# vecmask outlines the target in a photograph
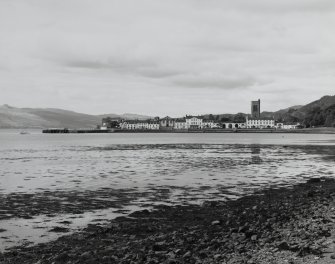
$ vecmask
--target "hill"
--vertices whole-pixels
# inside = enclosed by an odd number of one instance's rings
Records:
[[[306,105],[299,110],[302,110],[296,113],[292,113],[296,116],[300,116],[298,117],[303,118],[303,123],[308,127],[321,126],[325,126],[329,127],[331,126],[335,126],[335,96],[325,96],[318,100]]]
[[[99,117],[100,119],[108,117],[115,118],[119,118],[129,120],[140,120],[151,119],[152,117],[153,116],[140,115],[138,114],[126,113],[124,114],[107,114],[99,115]]]
[[[2,105],[4,106],[0,106],[0,128],[57,128],[94,128],[101,123],[101,121],[104,116],[119,117],[125,119],[131,119],[135,116],[139,119],[147,118],[147,116],[136,115],[132,114],[125,114],[119,115],[115,114],[103,115],[93,115],[78,113],[77,112],[60,109],[50,108],[18,108],[7,105]]]
[[[327,127],[335,125],[335,96],[324,96],[318,100],[312,102],[303,106],[295,106],[284,109],[274,112],[262,112],[262,117],[274,117],[276,121],[283,122],[299,122],[307,127],[320,126],[327,126]]]

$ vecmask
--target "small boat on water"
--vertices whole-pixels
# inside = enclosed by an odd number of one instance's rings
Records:
[[[20,134],[23,135],[29,134],[29,132],[25,131],[21,131]]]

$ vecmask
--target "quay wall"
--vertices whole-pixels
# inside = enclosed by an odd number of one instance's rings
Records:
[[[147,130],[143,129],[133,130],[109,129],[108,130],[90,129],[75,129],[57,128],[55,129],[45,129],[41,132],[51,134],[66,134],[70,133],[73,134],[78,133],[76,134],[87,133],[295,133],[300,134],[298,133],[307,134],[335,134],[335,128],[317,128],[295,129],[290,130],[280,129],[191,129],[169,130]]]

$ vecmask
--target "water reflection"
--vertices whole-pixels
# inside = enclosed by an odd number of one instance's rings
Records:
[[[251,163],[254,164],[260,164],[262,161],[261,156],[260,158],[261,149],[260,145],[251,145]]]

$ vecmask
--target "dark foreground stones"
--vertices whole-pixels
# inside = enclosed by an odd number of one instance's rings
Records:
[[[145,263],[225,263],[229,264],[236,263],[328,263],[325,256],[329,253],[329,260],[332,254],[331,249],[334,243],[333,231],[335,226],[335,181],[331,179],[319,179],[295,186],[290,189],[281,188],[263,191],[234,201],[224,202],[209,202],[199,206],[194,205],[173,207],[161,206],[151,212],[147,210],[136,212],[126,217],[121,217],[114,220],[107,226],[91,225],[81,232],[62,237],[56,241],[29,247],[20,247],[14,248],[0,256],[0,263]]]
[[[48,231],[50,232],[61,233],[65,233],[70,231],[69,228],[59,227],[54,227]]]

